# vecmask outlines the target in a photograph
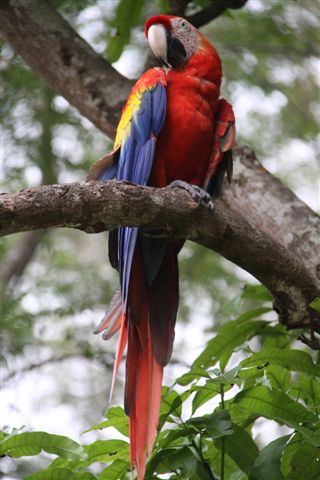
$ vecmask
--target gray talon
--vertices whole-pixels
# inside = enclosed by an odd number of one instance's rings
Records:
[[[211,210],[213,210],[214,206],[213,200],[210,194],[206,191],[200,187],[196,185],[192,185],[184,181],[180,180],[176,180],[171,183],[167,186],[170,188],[178,187],[183,189],[188,192],[197,203],[202,204]]]

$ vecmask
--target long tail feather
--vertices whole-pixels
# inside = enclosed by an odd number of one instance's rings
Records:
[[[116,291],[102,321],[94,332],[98,333],[104,330],[103,338],[108,339],[120,328],[120,335],[115,360],[111,386],[110,399],[113,393],[117,372],[127,344],[125,390],[125,410],[129,418],[130,442],[130,460],[132,469],[136,467],[138,480],[144,480],[147,460],[151,454],[156,436],[160,408],[163,367],[167,362],[171,354],[174,335],[174,328],[178,296],[177,254],[182,245],[178,244],[169,248],[163,259],[163,265],[158,271],[152,285],[148,285],[143,268],[140,247],[136,246],[133,257],[127,296],[123,307],[120,290]]]
[[[112,337],[120,328],[122,319],[122,315],[121,292],[119,286],[115,291],[113,295],[112,299],[108,307],[102,320],[98,326],[94,331],[95,334],[101,333],[104,330],[103,337],[106,340]]]
[[[122,313],[121,317],[121,326],[119,339],[117,349],[114,365],[111,385],[110,392],[110,396],[109,400],[110,402],[113,394],[115,383],[116,378],[120,363],[122,359],[124,350],[127,343],[127,324],[126,319]]]
[[[130,437],[130,453],[131,467],[136,466],[138,480],[142,480],[145,473],[147,458],[151,453],[156,436],[161,397],[161,392],[163,369],[156,361],[153,357],[151,334],[149,326],[148,311],[142,318],[141,327],[138,334],[137,329],[134,335],[140,335],[139,341],[136,337],[135,343],[139,342],[142,347],[139,351],[138,356],[138,362],[135,369],[134,379],[127,378],[128,382],[133,381],[134,387],[130,393],[134,392],[134,399],[131,403],[131,409],[129,415]]]
[[[163,369],[157,362],[154,356],[150,319],[149,297],[147,293],[147,287],[143,270],[139,249],[136,249],[132,266],[128,303],[130,307],[128,311],[128,347],[126,369],[125,406],[126,412],[129,416],[130,438],[130,453],[131,467],[136,467],[138,480],[143,480],[146,467],[147,458],[151,453],[156,436],[160,405]]]

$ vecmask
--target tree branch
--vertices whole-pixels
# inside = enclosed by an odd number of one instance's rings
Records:
[[[211,5],[196,13],[186,18],[197,28],[198,28],[206,24],[215,19],[225,12],[228,9],[240,9],[246,4],[248,0],[214,0]]]
[[[124,182],[110,181],[65,184],[26,189],[16,193],[4,194],[0,197],[0,215],[3,220],[0,229],[2,235],[19,231],[32,230],[39,228],[60,227],[76,228],[92,233],[115,229],[120,226],[143,226],[150,230],[162,231],[170,238],[189,239],[197,242],[217,252],[246,270],[262,282],[272,293],[280,319],[289,328],[309,328],[320,333],[320,319],[313,310],[309,308],[309,303],[320,293],[317,281],[305,267],[302,261],[294,254],[249,223],[238,213],[226,207],[222,200],[216,200],[215,208],[213,212],[194,202],[188,194],[180,189],[158,189],[133,185]]]
[[[192,0],[170,0],[168,1],[169,7],[169,14],[179,16],[184,16],[185,10],[187,6],[190,2]]]
[[[236,174],[232,193],[226,190],[223,202],[219,200],[213,213],[195,205],[185,192],[147,189],[113,182],[42,187],[2,196],[1,200],[3,219],[2,225],[3,233],[31,230],[42,227],[71,226],[93,232],[116,227],[120,225],[147,225],[151,228],[164,229],[173,237],[190,238],[215,250],[247,270],[266,285],[273,294],[280,313],[280,319],[291,328],[309,326],[319,332],[319,321],[309,309],[307,304],[319,293],[316,277],[320,278],[320,260],[315,260],[319,252],[318,245],[319,217],[301,202],[276,179],[262,168],[248,149],[238,149],[236,157]],[[0,5],[1,22],[0,30],[4,36],[31,67],[40,74],[55,91],[63,95],[100,129],[109,135],[113,136],[120,111],[132,83],[118,73],[91,48],[45,0],[1,0]],[[220,13],[226,8],[241,8],[246,0],[216,0],[207,10],[193,16],[189,20],[199,26],[205,17],[205,23],[219,15],[217,8],[220,4]]]
[[[62,95],[101,130],[113,138],[123,104],[132,86],[132,82],[118,73],[112,66],[93,50],[91,46],[84,41],[61,15],[45,0],[0,0],[0,30],[1,34],[32,69],[39,74],[57,93]]]
[[[251,148],[245,146],[234,148],[234,172],[231,186],[223,189],[223,199],[227,207],[245,218],[257,228],[291,251],[296,254],[314,276],[320,279],[320,250],[319,246],[320,216],[303,202],[277,178],[264,168],[257,159],[254,152]]]

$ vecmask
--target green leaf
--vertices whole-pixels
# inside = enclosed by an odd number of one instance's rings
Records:
[[[317,479],[320,477],[320,449],[313,446],[304,441],[303,440],[296,451],[292,457],[291,464],[292,469],[294,473],[292,475],[292,479],[297,480],[301,479],[306,480],[310,480],[315,478],[318,473]]]
[[[221,389],[220,385],[210,382],[212,381],[207,381],[204,386],[199,386],[196,394],[194,397],[192,404],[192,414],[202,405],[218,394],[220,394]]]
[[[285,447],[291,435],[287,435],[277,439],[273,441],[264,448],[256,459],[253,465],[250,469],[249,480],[282,480],[283,478],[280,468],[281,458]]]
[[[266,375],[270,383],[273,388],[287,392],[291,384],[291,375],[289,371],[285,368],[275,365],[270,365],[265,369],[266,371]]]
[[[176,380],[176,383],[180,385],[185,386],[192,382],[193,380],[197,380],[200,378],[210,378],[210,376],[207,370],[205,369],[198,368],[194,368],[189,371],[181,376]]]
[[[243,472],[239,470],[231,474],[231,475],[228,480],[248,480],[248,479],[247,475]]]
[[[196,417],[192,418],[186,422],[188,425],[192,425],[201,430],[208,433],[213,439],[216,439],[226,435],[230,435],[233,433],[232,426],[230,418],[230,413],[226,410],[220,410],[222,411],[215,412],[209,415],[205,415],[201,417]]]
[[[129,457],[129,445],[126,441],[120,440],[98,440],[93,443],[85,447],[89,458],[92,460],[104,462],[110,462],[117,459],[123,460],[127,460]]]
[[[319,367],[314,364],[310,355],[304,351],[291,349],[270,348],[266,348],[261,351],[253,354],[248,358],[241,362],[242,367],[243,367],[267,364],[278,365],[286,368],[292,371],[298,371],[313,375],[319,375]]]
[[[320,433],[314,431],[301,425],[307,422],[315,422],[318,418],[310,412],[302,405],[292,399],[284,393],[276,390],[271,390],[264,386],[256,386],[240,392],[236,396],[232,401],[231,411],[235,416],[239,415],[242,418],[246,418],[249,416],[262,416],[277,421],[281,422],[301,432],[310,442],[316,446],[320,444]]]
[[[157,471],[160,474],[168,473],[173,471],[177,469],[181,469],[183,474],[183,478],[189,478],[194,476],[197,470],[197,458],[189,447],[185,446],[179,448],[173,448],[163,449],[151,458],[148,464],[146,478],[150,478],[153,472]]]
[[[310,307],[319,312],[320,312],[320,297],[316,297],[310,304]]]
[[[119,480],[124,478],[124,477],[130,469],[130,464],[128,461],[117,459],[119,460],[116,460],[101,473],[98,478],[100,480]]]
[[[252,465],[259,454],[259,450],[255,443],[252,439],[250,435],[242,428],[234,424],[232,425],[233,433],[225,437],[224,440],[224,445],[225,451],[241,469],[244,472],[248,473],[251,465]],[[221,438],[214,443],[221,451],[222,445]]]
[[[305,375],[301,375],[292,385],[290,389],[290,394],[291,396],[303,399],[315,412],[317,415],[317,411],[320,406],[320,385],[319,380],[310,377]]]
[[[292,436],[290,440],[287,444],[283,453],[281,461],[281,471],[284,477],[287,478],[292,471],[291,464],[292,459],[295,453],[300,447],[302,443],[304,440],[302,434],[298,432],[295,432]]]
[[[38,472],[25,477],[25,480],[96,480],[96,477],[92,473],[86,472],[75,472],[70,470],[66,468],[54,468]]]
[[[159,423],[159,429],[161,429],[165,422],[169,420],[169,416],[172,415],[180,418],[182,411],[182,405],[185,400],[192,394],[192,390],[187,390],[189,391],[184,392],[180,395],[174,390],[163,386],[162,393],[162,397],[160,409]]]
[[[272,296],[268,290],[262,285],[254,285],[246,284],[244,288],[242,293],[241,296],[242,299],[257,300],[264,301],[268,301],[272,302],[273,300]]]
[[[262,330],[267,325],[265,321],[251,321],[252,318],[258,317],[264,313],[269,312],[271,308],[259,308],[245,313],[233,321],[228,323],[220,329],[216,337],[209,341],[205,349],[193,363],[192,368],[207,368],[221,359],[220,364],[222,371],[227,363],[235,348],[240,345]]]
[[[213,441],[204,438],[202,443],[204,447],[203,450],[203,456],[209,464],[213,471],[214,472],[220,472],[221,468],[221,447],[217,448],[216,444],[222,440],[218,440]],[[233,473],[240,470],[237,465],[227,453],[224,457],[224,476],[225,480],[229,480]],[[224,441],[226,442],[229,437],[230,436],[226,436]],[[247,476],[244,477],[247,480]]]
[[[39,454],[43,450],[49,453],[55,454],[63,458],[70,460],[81,460],[86,458],[86,454],[83,448],[77,443],[68,437],[50,434],[45,432],[26,432],[10,437],[1,442],[0,447],[0,455],[7,455],[13,457],[30,456]]]
[[[159,447],[163,448],[166,447],[170,447],[175,446],[175,443],[178,439],[181,444],[181,439],[185,439],[187,437],[194,437],[198,432],[196,428],[192,426],[186,428],[183,424],[177,428],[168,430],[164,431],[166,432],[161,432],[161,437],[159,441]]]
[[[259,367],[253,367],[249,368],[243,368],[239,369],[238,374],[239,379],[245,379],[247,380],[252,378],[252,381],[254,385],[256,380],[256,379],[263,376],[264,374],[264,370]]]
[[[113,28],[108,36],[107,58],[110,63],[117,61],[120,57],[123,51],[125,46],[129,43],[132,29],[138,23],[142,9],[144,4],[144,0],[134,0],[136,1],[121,0],[118,4],[115,17],[111,24]]]
[[[205,383],[205,385],[197,386],[192,386],[192,391],[197,391],[197,392],[193,400],[192,409],[192,414],[203,404],[216,395],[221,392],[221,387],[224,386],[224,392],[228,391],[233,385],[238,382],[238,376],[239,368],[238,366],[234,368],[219,375],[214,378],[212,378]]]
[[[107,419],[91,427],[83,432],[83,434],[91,431],[96,430],[112,427],[116,428],[119,432],[128,437],[129,436],[128,419],[124,411],[120,406],[115,406],[117,407],[112,407],[108,409],[107,414]]]
[[[208,465],[201,461],[200,463],[198,460],[197,465],[196,474],[190,479],[193,480],[212,480],[212,477],[213,479],[211,468],[209,471]]]
[[[280,324],[278,324],[271,327],[270,326],[266,327],[264,331],[264,335],[262,339],[263,343],[263,348],[286,348],[292,343],[292,339],[285,326]]]
[[[316,428],[312,430],[306,427],[302,426],[296,427],[296,430],[300,432],[308,442],[315,446],[320,447],[320,437],[319,422]]]

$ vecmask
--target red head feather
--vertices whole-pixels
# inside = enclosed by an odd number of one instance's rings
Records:
[[[156,16],[151,17],[146,21],[145,26],[145,34],[147,38],[148,36],[148,31],[150,27],[151,26],[155,24],[160,24],[164,25],[166,29],[171,30],[172,26],[170,20],[176,17],[169,15],[158,15]]]

